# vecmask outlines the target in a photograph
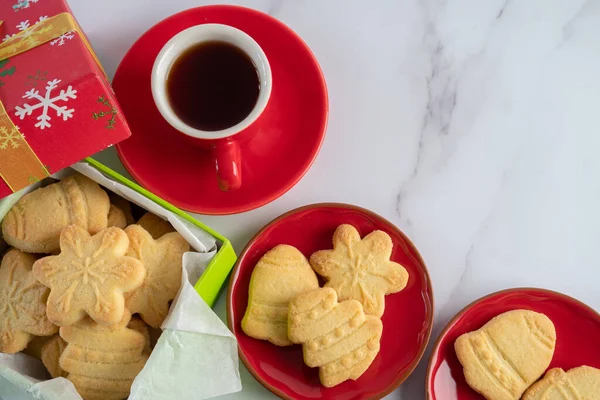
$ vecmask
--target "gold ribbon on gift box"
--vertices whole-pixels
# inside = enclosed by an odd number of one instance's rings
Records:
[[[5,138],[5,140],[0,142],[0,176],[13,192],[26,187],[33,183],[49,176],[49,172],[26,141],[24,135],[20,132],[18,127],[13,123],[0,99],[0,139]],[[12,36],[0,44],[0,61],[11,58],[55,39],[68,32],[77,31],[83,42],[100,68],[102,68],[90,44],[71,14],[65,12],[41,21],[30,27]]]

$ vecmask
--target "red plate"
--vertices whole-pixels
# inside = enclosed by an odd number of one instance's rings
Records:
[[[458,313],[443,331],[434,347],[427,372],[426,391],[428,400],[484,400],[484,397],[472,390],[465,381],[461,366],[454,351],[454,342],[461,334],[478,329],[495,316],[504,312],[515,309],[527,309],[542,313],[549,317],[555,325],[557,338],[555,353],[549,368],[559,367],[565,370],[582,365],[600,368],[600,315],[591,308],[575,299],[550,290],[530,288],[516,288],[493,293],[474,302]]]
[[[245,248],[236,265],[230,281],[227,310],[229,326],[238,339],[240,357],[255,378],[275,394],[286,399],[306,399],[327,398],[339,400],[366,399],[383,396],[398,387],[411,373],[421,358],[430,336],[433,317],[433,298],[430,280],[425,264],[415,247],[405,235],[390,222],[370,211],[349,204],[313,204],[288,212],[271,222],[256,235]],[[241,329],[241,321],[247,306],[249,280],[254,267],[260,258],[269,250],[278,244],[288,244],[296,247],[307,257],[317,250],[332,248],[332,238],[335,228],[344,223],[353,225],[358,229],[362,237],[374,230],[383,230],[391,236],[394,246],[391,259],[404,265],[409,273],[409,280],[406,288],[399,293],[386,296],[385,312],[382,318],[384,328],[381,341],[381,350],[369,369],[356,381],[349,380],[333,388],[325,388],[319,384],[318,369],[311,369],[303,363],[301,346],[278,347],[267,342],[248,337]]]
[[[146,188],[182,209],[203,214],[233,214],[257,208],[279,197],[295,185],[310,167],[318,152],[324,137],[328,111],[327,89],[319,65],[308,47],[290,28],[272,17],[257,11],[237,6],[207,6],[187,10],[164,20],[153,27],[140,38],[127,53],[116,72],[113,82],[114,89],[133,134],[131,138],[118,144],[117,149],[123,163],[131,175]],[[268,57],[272,71],[273,85],[270,101],[265,113],[251,128],[261,132],[241,146],[243,184],[239,190],[224,193],[218,189],[214,164],[208,152],[192,146],[161,117],[153,101],[150,84],[150,76],[154,61],[160,50],[171,37],[189,27],[205,23],[221,23],[235,27],[247,33],[257,41]]]

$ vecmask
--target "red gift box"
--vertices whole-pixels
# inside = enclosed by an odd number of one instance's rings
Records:
[[[110,85],[85,36],[71,15],[71,11],[64,0],[2,0],[0,4],[0,18],[3,22],[0,26],[0,59],[0,199],[48,175],[58,171],[90,155],[129,137],[131,133],[122,114]]]

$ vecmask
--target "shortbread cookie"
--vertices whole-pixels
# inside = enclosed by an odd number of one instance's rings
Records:
[[[2,233],[6,241],[14,247],[30,253],[53,253],[59,249],[59,239],[61,231],[67,226],[73,224],[85,229],[89,234],[94,234],[106,228],[109,209],[109,199],[105,191],[100,188],[98,184],[86,177],[78,174],[67,178],[60,182],[36,190],[22,197],[11,209],[7,214],[2,223]]]
[[[514,310],[506,312],[495,317],[478,330],[461,335],[455,342],[455,349],[459,360],[463,367],[463,372],[469,386],[489,400],[518,400],[526,389],[542,375],[551,362],[555,348],[556,336],[554,325],[550,319],[543,314],[527,310]]]
[[[132,317],[128,325],[128,329],[129,328],[136,331],[140,333],[145,337],[146,341],[146,345],[143,351],[149,355],[152,349],[151,344],[151,340],[148,326],[141,318],[137,317]]]
[[[33,274],[41,283],[51,289],[47,304],[47,314],[50,321],[59,326],[71,325],[88,315],[98,323],[109,325],[118,323],[123,317],[124,309],[124,293],[131,291],[142,285],[147,271],[139,260],[125,255],[129,247],[129,240],[127,234],[119,228],[111,227],[92,236],[84,229],[73,224],[62,230],[60,243],[61,253],[57,256],[49,256],[36,261],[33,267]]]
[[[555,368],[548,371],[542,379],[531,386],[525,393],[521,400],[600,400],[600,370],[589,366],[581,366],[571,369],[567,372],[559,368]]]
[[[130,244],[127,255],[141,261],[146,269],[146,276],[142,285],[126,296],[126,306],[133,314],[138,313],[145,322],[152,327],[159,328],[168,314],[170,301],[174,299],[180,289],[182,272],[182,258],[184,253],[190,250],[189,243],[177,232],[168,233],[155,240],[145,229],[138,225],[131,225],[124,230],[129,238]]]
[[[109,198],[111,204],[117,207],[124,213],[126,221],[126,226],[136,223],[132,213],[132,206],[130,202],[126,199],[120,196],[113,193],[109,193]]]
[[[331,287],[336,291],[340,300],[354,299],[360,301],[366,314],[381,317],[384,312],[385,302],[384,295],[401,291],[406,285],[408,281],[408,273],[403,266],[395,262],[390,261],[393,247],[393,242],[389,235],[382,231],[373,231],[361,240],[359,233],[353,226],[344,224],[338,227],[333,236],[333,250],[326,250],[318,251],[310,257],[310,264],[316,272],[327,280],[325,287]]]
[[[356,300],[349,300],[338,303],[336,291],[330,288],[321,288],[298,296],[290,302],[288,315],[289,337],[293,343],[301,343],[303,347],[304,362],[310,367],[319,367],[320,382],[327,387],[335,386],[349,379],[356,380],[368,369],[380,350],[380,340],[383,328],[381,320],[377,317],[365,315],[361,303]]]
[[[56,333],[58,328],[51,323],[46,316],[46,301],[48,297],[49,290],[37,281],[31,271],[36,258],[32,255],[24,253],[13,248],[5,254],[0,265],[0,352],[13,354],[25,349],[33,335],[40,336],[47,336]]]
[[[278,245],[265,254],[258,262],[253,271],[250,280],[248,305],[241,324],[243,331],[249,336],[259,339],[266,340],[278,346],[286,346],[291,345],[287,332],[287,325],[288,303],[297,295],[319,288],[318,280],[304,255],[294,247],[287,245]]]
[[[117,227],[123,229],[127,226],[126,218],[124,212],[115,205],[111,204],[109,210],[107,221],[107,227]]]
[[[167,221],[156,215],[149,212],[144,214],[137,223],[139,225],[149,232],[154,239],[157,239],[170,232],[175,232],[175,230],[171,224]]]
[[[65,341],[58,335],[54,335],[44,345],[41,352],[41,360],[44,365],[50,374],[52,378],[63,377],[67,377],[67,373],[59,366],[59,360],[67,345]]]
[[[143,334],[127,327],[130,321],[131,314],[126,310],[121,321],[117,325],[107,326],[98,324],[89,318],[85,318],[74,325],[61,327],[60,336],[67,342],[67,346],[60,358],[60,368],[69,373],[67,377],[74,385],[81,396],[86,400],[100,399],[107,400],[120,400],[128,397],[132,382],[144,366],[148,358],[144,351],[147,341]]]

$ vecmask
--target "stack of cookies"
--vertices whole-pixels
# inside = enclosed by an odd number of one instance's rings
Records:
[[[242,330],[251,337],[268,341],[279,346],[302,344],[305,365],[319,368],[320,382],[327,387],[333,387],[349,379],[357,380],[369,367],[379,352],[383,327],[381,319],[385,306],[385,295],[400,292],[408,283],[408,273],[403,266],[390,260],[393,244],[389,235],[382,231],[373,231],[362,239],[354,226],[343,224],[336,229],[333,236],[333,249],[318,251],[310,256],[310,261],[297,249],[288,245],[280,245],[273,248],[262,257],[253,270],[250,282],[248,304],[242,323]],[[327,283],[321,288],[316,274],[320,275]]]
[[[2,238],[11,247],[4,253],[0,266],[0,352],[11,354],[24,351],[41,359],[52,377],[64,377],[70,380],[84,399],[120,400],[128,397],[133,380],[145,365],[151,351],[150,330],[160,328],[180,287],[182,271],[182,255],[190,249],[184,238],[167,222],[148,212],[135,225],[130,202],[115,195],[109,196],[98,184],[81,175],[75,175],[25,195],[8,213],[2,222]]]

